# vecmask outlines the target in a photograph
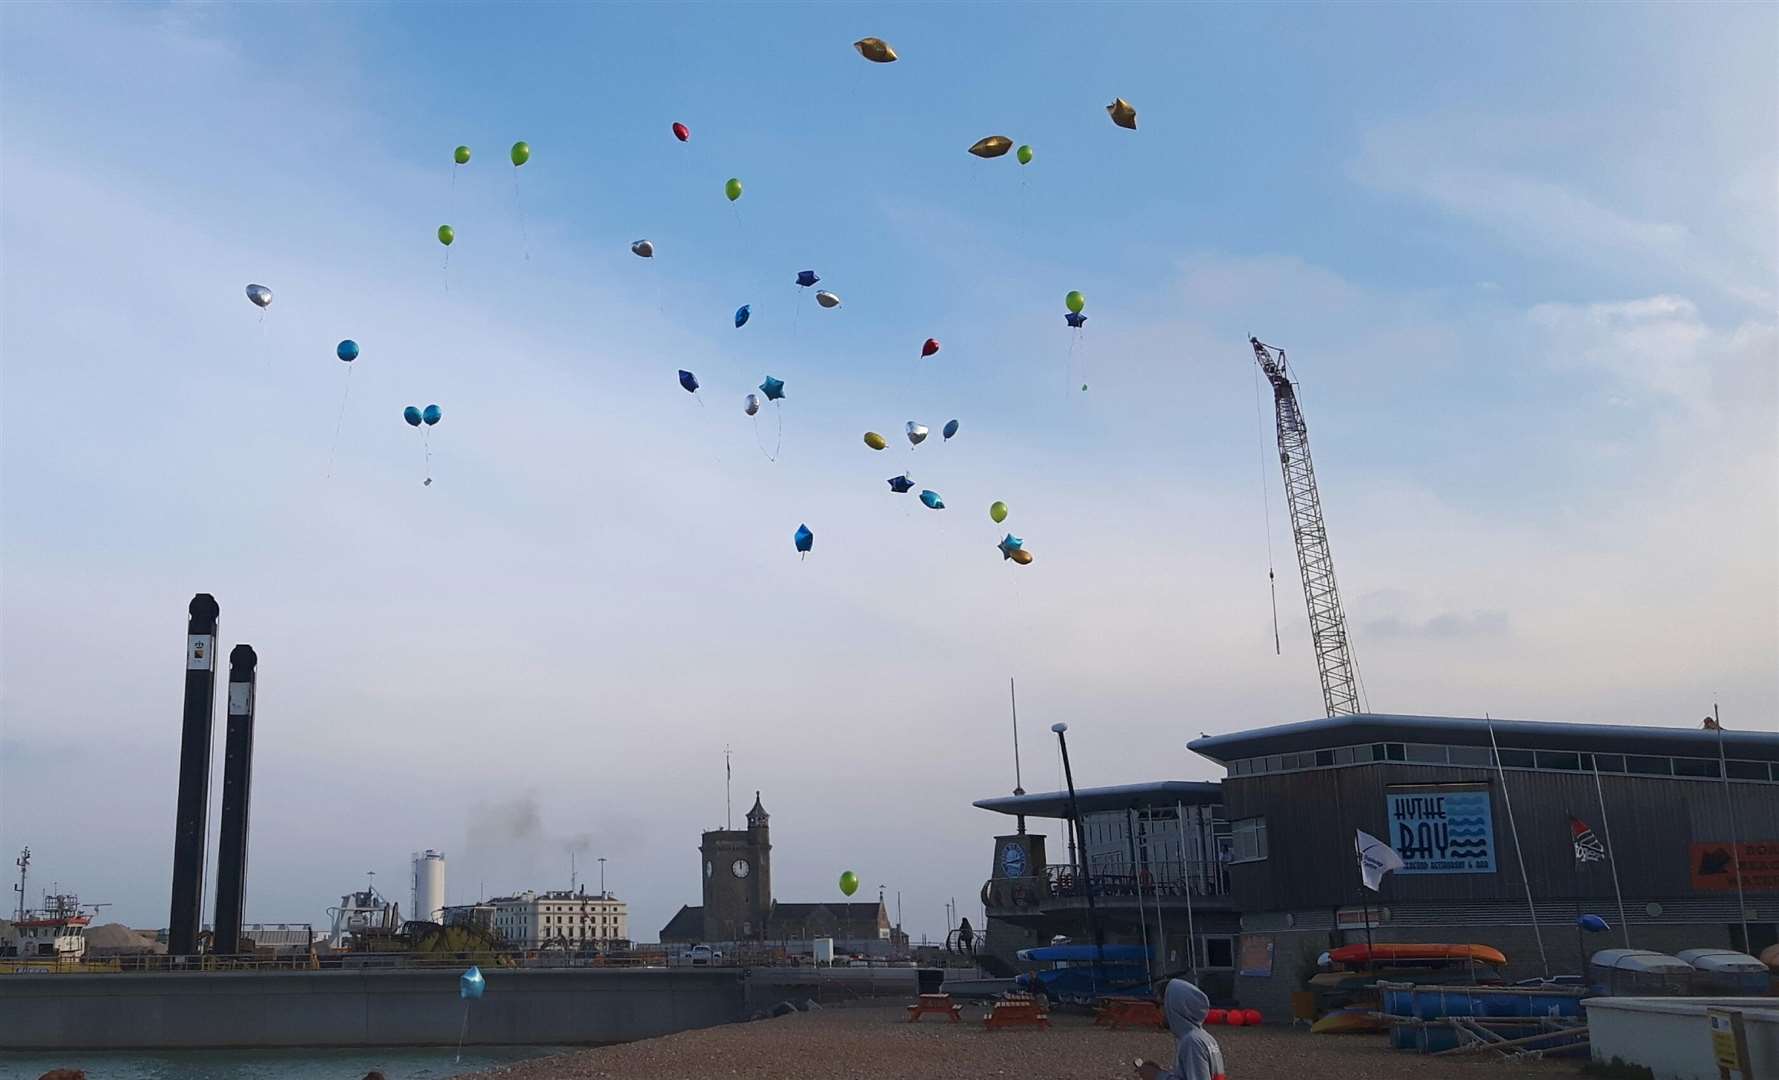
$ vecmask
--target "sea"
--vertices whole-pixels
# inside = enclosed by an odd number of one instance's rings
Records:
[[[561,1052],[569,1048],[527,1046],[523,1047],[469,1047],[462,1050],[461,1061],[452,1047],[274,1050],[0,1052],[0,1080],[35,1080],[55,1068],[84,1070],[87,1080],[360,1080],[375,1069],[389,1080],[438,1080]]]

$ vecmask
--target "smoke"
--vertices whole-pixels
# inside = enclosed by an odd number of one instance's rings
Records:
[[[578,855],[586,853],[591,850],[593,843],[592,834],[583,832],[576,834],[564,841],[563,848],[565,852]]]
[[[535,796],[527,794],[518,798],[498,803],[479,803],[472,812],[468,838],[471,849],[489,846],[534,843],[542,837],[542,819]]]

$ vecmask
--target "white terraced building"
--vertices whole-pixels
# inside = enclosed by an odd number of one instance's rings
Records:
[[[570,948],[606,947],[629,943],[627,903],[608,894],[561,891],[538,893],[528,890],[515,896],[494,898],[486,902],[492,910],[492,927],[511,946],[523,948],[562,946]]]

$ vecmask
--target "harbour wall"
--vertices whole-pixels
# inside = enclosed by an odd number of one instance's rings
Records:
[[[457,969],[428,970],[9,975],[0,979],[0,1050],[274,1048],[456,1045],[461,1036],[466,1045],[586,1045],[624,1042],[742,1020],[748,1015],[744,979],[737,969],[542,969],[485,969],[486,989],[480,1000],[460,1001]]]

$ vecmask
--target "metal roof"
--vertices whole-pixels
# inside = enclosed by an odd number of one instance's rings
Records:
[[[1194,739],[1187,748],[1220,763],[1256,756],[1386,741],[1488,746],[1490,721],[1484,718],[1378,714],[1360,714],[1324,718]],[[1715,758],[1719,752],[1720,733],[1708,729],[1497,719],[1492,722],[1496,741],[1503,747],[1597,752],[1663,754]],[[1779,733],[1725,730],[1720,737],[1726,757],[1779,762]]]
[[[1077,789],[1076,796],[1082,813],[1167,806],[1179,803],[1208,804],[1220,802],[1222,785],[1214,781],[1159,781],[1144,783]],[[1004,814],[1066,819],[1069,813],[1069,796],[1067,790],[982,799],[972,803],[976,807]]]

